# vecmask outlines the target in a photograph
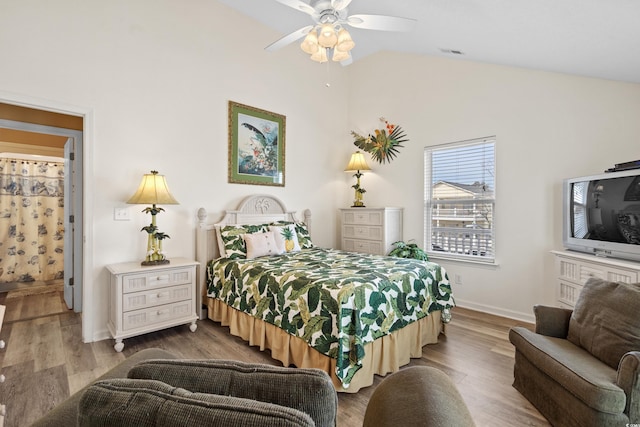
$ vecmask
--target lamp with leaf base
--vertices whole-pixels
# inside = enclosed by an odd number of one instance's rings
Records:
[[[357,152],[353,153],[347,166],[344,172],[357,172],[352,176],[356,177],[357,181],[355,185],[352,185],[355,191],[355,195],[354,202],[352,207],[365,207],[363,200],[363,195],[366,191],[360,184],[360,179],[362,175],[361,171],[367,170],[371,170],[367,164],[364,155],[359,151],[355,151]]]
[[[151,204],[151,207],[147,207],[141,211],[151,214],[151,224],[142,228],[141,231],[146,231],[148,235],[147,242],[147,251],[145,260],[140,263],[145,266],[169,264],[170,262],[164,255],[162,247],[162,240],[170,238],[166,233],[159,232],[156,223],[156,215],[164,209],[155,205],[160,204],[166,205],[171,204],[179,204],[169,191],[164,175],[159,175],[157,171],[152,170],[150,174],[145,174],[136,192],[127,202],[129,204]]]

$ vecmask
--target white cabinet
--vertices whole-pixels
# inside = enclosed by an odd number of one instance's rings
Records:
[[[341,250],[361,252],[386,256],[393,248],[392,243],[403,239],[403,208],[385,207],[383,208],[351,208],[341,209]]]
[[[595,277],[615,282],[637,283],[640,272],[640,264],[629,261],[600,257],[593,255],[567,251],[551,251],[555,256],[555,262],[557,282],[556,293],[558,305],[562,307],[573,308],[585,282],[590,278]]]
[[[110,273],[109,314],[108,328],[115,341],[114,349],[119,352],[124,348],[122,339],[183,324],[191,323],[190,328],[193,333],[197,329],[196,298],[197,294],[196,277],[196,267],[198,263],[187,259],[175,258],[169,264],[158,266],[142,266],[138,263],[120,263],[106,266]]]

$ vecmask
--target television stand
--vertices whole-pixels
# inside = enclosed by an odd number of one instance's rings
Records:
[[[562,251],[552,251],[555,257],[556,282],[556,298],[558,306],[573,309],[584,284],[588,279],[595,277],[615,282],[637,283],[640,276],[640,263],[583,253],[564,250]]]

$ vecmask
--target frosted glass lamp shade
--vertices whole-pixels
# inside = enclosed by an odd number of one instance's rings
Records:
[[[127,202],[127,204],[161,204],[163,205],[176,204],[180,203],[171,195],[164,175],[159,175],[157,171],[151,171],[151,174],[145,174],[136,192],[130,198]]]
[[[335,48],[332,56],[332,60],[336,62],[339,62],[350,58],[350,54],[347,52],[336,49]]]
[[[306,54],[312,55],[317,52],[319,48],[317,35],[315,29],[312,29],[307,35],[301,44],[301,48]]]
[[[331,24],[327,24],[322,26],[318,40],[318,44],[323,47],[328,48],[332,48],[336,45],[338,41],[338,37],[335,30]]]
[[[327,62],[327,49],[323,48],[324,47],[319,47],[317,51],[313,54],[312,54],[310,58],[314,61],[321,63]]]
[[[336,48],[344,52],[348,52],[355,47],[355,43],[352,39],[349,33],[346,29],[343,28],[339,30],[338,35],[337,44]]]

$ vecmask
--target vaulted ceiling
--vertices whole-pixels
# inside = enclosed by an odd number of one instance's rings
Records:
[[[416,19],[417,23],[410,33],[396,33],[348,28],[356,44],[352,52],[354,61],[379,51],[395,51],[453,58],[629,82],[640,83],[640,1],[634,0],[454,0],[405,0],[397,1],[373,0],[353,0],[348,7],[348,14],[369,14],[390,15]],[[218,0],[274,29],[283,36],[312,23],[309,15],[273,0]],[[309,60],[296,42],[284,48],[300,50],[300,61]],[[263,47],[273,42],[259,39],[255,42]],[[315,0],[299,0],[308,3]]]

